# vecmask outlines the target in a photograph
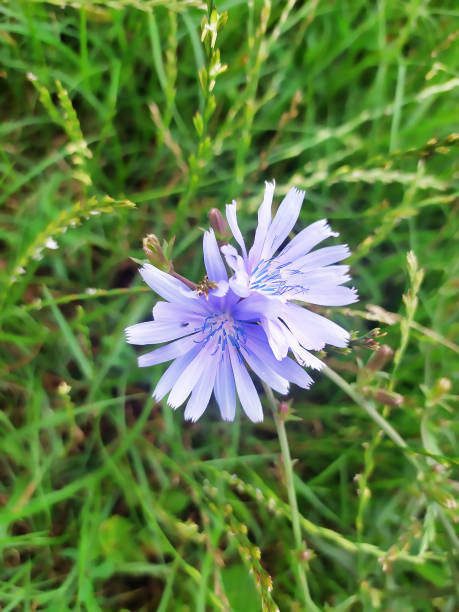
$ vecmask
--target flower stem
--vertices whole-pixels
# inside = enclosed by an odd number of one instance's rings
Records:
[[[301,535],[300,517],[294,484],[292,463],[285,425],[285,421],[279,414],[278,407],[278,403],[273,394],[271,388],[263,384],[268,402],[272,410],[280,445],[283,464],[285,472],[287,491],[291,512],[293,532],[295,543],[297,562],[295,565],[302,591],[306,611],[319,612],[319,608],[314,603],[311,598],[302,556],[304,552],[304,546]]]
[[[326,365],[321,371],[350,397],[354,400],[356,404],[363,408],[367,413],[381,428],[392,441],[400,448],[407,448],[407,444],[403,438],[398,433],[376,409],[372,402],[367,401],[363,396],[338,374],[333,370]],[[408,459],[414,464],[416,465],[416,460],[413,461],[413,458],[408,455]]]

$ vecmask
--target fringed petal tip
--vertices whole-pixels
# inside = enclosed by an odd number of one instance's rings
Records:
[[[307,356],[304,355],[304,352],[301,352],[301,354],[296,353],[296,351],[293,351],[298,362],[301,366],[311,368],[312,370],[321,371],[325,365],[320,359],[311,354]]]
[[[234,414],[233,416],[225,415],[221,413],[220,412],[221,418],[224,422],[229,422],[227,423],[234,422]]]
[[[331,226],[328,220],[329,219],[322,219],[323,225],[323,230],[327,235],[327,237],[331,237],[335,238],[339,237],[340,233],[332,230]]]
[[[127,343],[136,345],[137,344],[139,339],[138,334],[138,329],[137,325],[139,324],[134,324],[124,329],[124,333],[125,337]]]
[[[207,274],[210,279],[214,281],[227,280],[228,278],[227,272],[223,262],[213,228],[208,231],[204,232],[203,241],[204,262]]]
[[[184,414],[184,419],[185,421],[189,421],[194,424],[195,423],[198,421],[201,415],[196,415]]]
[[[299,189],[295,187],[296,188],[292,188],[292,190],[298,198],[304,199],[306,192],[305,190]]]
[[[356,298],[356,302],[357,301],[359,300],[359,296],[357,288],[353,286],[352,288],[351,286],[351,290],[354,294]]]
[[[228,224],[233,235],[235,239],[241,248],[244,258],[247,256],[246,248],[244,239],[238,225],[237,218],[237,207],[236,202],[234,199],[231,204],[226,204],[226,215]]]
[[[176,410],[179,406],[183,404],[184,400],[180,402],[171,402],[170,400],[170,396],[169,396],[166,403],[167,405],[168,406],[174,410]]]

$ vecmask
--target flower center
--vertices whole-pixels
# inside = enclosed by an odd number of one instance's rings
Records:
[[[214,347],[214,351],[210,354],[214,355],[218,352],[223,353],[230,342],[237,350],[245,349],[247,337],[242,322],[225,313],[219,313],[210,315],[204,320],[204,323],[200,330],[202,335],[201,340],[197,341],[206,345],[211,342]]]
[[[274,259],[266,260],[262,259],[253,271],[251,277],[250,288],[260,292],[272,295],[282,295],[296,287],[291,285],[287,281],[289,274],[296,271],[284,270],[288,273],[283,277],[284,268],[290,263],[278,264]]]

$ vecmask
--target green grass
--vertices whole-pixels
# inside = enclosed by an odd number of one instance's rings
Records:
[[[457,509],[459,449],[455,385],[459,368],[457,333],[458,138],[456,134],[459,84],[458,11],[455,3],[434,1],[217,1],[218,13],[229,12],[212,50],[210,33],[201,43],[201,21],[207,10],[199,1],[82,0],[37,1],[0,4],[0,398],[0,608],[4,611],[107,611],[304,610],[298,568],[303,565],[312,599],[321,611],[457,611],[459,596]],[[330,350],[324,358],[329,367],[308,393],[294,387],[291,398],[298,421],[286,423],[305,551],[298,557],[275,423],[265,402],[265,423],[253,426],[240,412],[234,425],[222,423],[213,404],[197,424],[184,423],[181,414],[149,398],[162,368],[137,369],[136,351],[124,343],[123,328],[149,317],[156,297],[142,287],[133,258],[142,259],[142,237],[151,232],[166,240],[176,236],[173,253],[176,270],[194,280],[202,278],[201,228],[207,226],[207,210],[237,199],[244,232],[253,231],[265,179],[277,179],[276,201],[291,186],[308,189],[298,228],[325,216],[351,247],[353,276],[362,300],[350,309],[323,309],[356,334],[349,352]],[[392,348],[378,354],[373,343]]]

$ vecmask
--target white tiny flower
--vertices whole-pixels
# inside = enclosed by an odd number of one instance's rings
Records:
[[[58,387],[58,393],[61,395],[67,395],[71,390],[71,386],[65,381],[61,381],[61,382]]]
[[[45,243],[45,247],[52,250],[58,249],[58,244],[52,237],[48,237]]]
[[[32,255],[32,259],[36,261],[40,261],[43,259],[43,255],[42,253],[43,247],[38,247]]]

